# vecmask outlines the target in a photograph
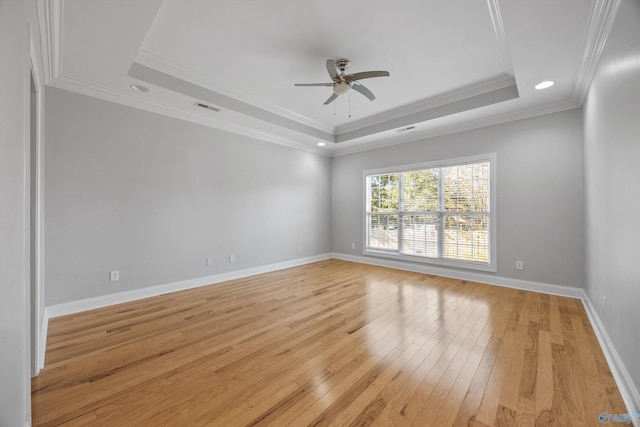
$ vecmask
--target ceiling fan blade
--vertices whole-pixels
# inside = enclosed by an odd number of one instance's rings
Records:
[[[324,105],[327,105],[334,101],[337,97],[337,96],[334,92],[324,103]]]
[[[294,86],[333,86],[333,83],[309,83],[307,84],[294,84]]]
[[[367,88],[363,85],[357,82],[353,82],[352,87],[352,89],[360,93],[372,101],[375,100],[375,95]]]
[[[326,67],[328,72],[332,79],[336,79],[338,76],[338,72],[336,66],[336,64],[334,60],[328,59],[326,62]]]
[[[354,81],[368,78],[379,77],[389,76],[390,75],[388,71],[367,71],[369,72],[364,72],[356,73],[344,76],[345,80],[350,81]]]

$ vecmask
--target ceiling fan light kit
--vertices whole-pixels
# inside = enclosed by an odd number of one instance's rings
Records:
[[[334,101],[337,97],[348,93],[352,89],[360,93],[371,101],[375,100],[375,95],[367,88],[359,82],[359,80],[376,77],[384,77],[390,75],[388,71],[370,71],[351,74],[344,74],[350,65],[350,60],[342,58],[337,60],[328,59],[326,62],[326,67],[332,82],[328,83],[299,83],[294,86],[323,86],[332,87],[334,93],[323,103],[326,105]]]
[[[333,90],[335,94],[339,96],[342,95],[346,94],[351,89],[351,85],[349,83],[345,82],[338,82],[333,85]]]

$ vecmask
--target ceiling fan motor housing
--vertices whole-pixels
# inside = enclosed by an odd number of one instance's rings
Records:
[[[347,59],[342,58],[344,59],[338,59],[335,63],[337,68],[342,72],[343,72],[350,67],[350,61]]]

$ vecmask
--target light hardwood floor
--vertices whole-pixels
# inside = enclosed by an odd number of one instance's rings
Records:
[[[260,425],[291,426],[499,426],[522,425],[595,426],[600,412],[621,413],[627,412],[584,310],[578,300],[335,260],[331,260],[50,320],[45,368],[32,382],[33,426],[102,426],[255,426]]]

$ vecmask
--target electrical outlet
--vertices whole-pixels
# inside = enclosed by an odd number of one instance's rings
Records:
[[[297,248],[298,252],[298,253],[302,252],[302,245],[299,244]]]
[[[235,263],[236,261],[235,255],[231,254],[229,256],[229,262],[231,263]]]
[[[355,243],[351,243],[351,248],[352,250],[356,248]]]
[[[110,282],[120,281],[119,280],[119,271],[111,271],[109,274],[109,278]]]
[[[517,262],[516,260],[516,269],[518,270],[522,270],[524,269],[524,265],[523,261],[518,260]]]
[[[213,264],[213,259],[211,258],[206,258],[206,260],[205,265],[208,266],[212,266]]]

